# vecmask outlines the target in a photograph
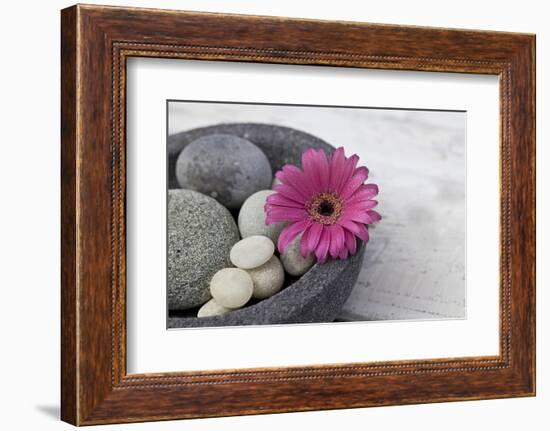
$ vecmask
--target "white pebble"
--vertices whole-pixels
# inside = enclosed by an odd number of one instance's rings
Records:
[[[276,256],[272,256],[266,263],[256,268],[248,270],[247,271],[253,282],[253,297],[259,299],[265,299],[280,291],[284,282],[284,270],[282,265]]]
[[[223,307],[233,309],[241,307],[247,303],[252,296],[253,290],[253,283],[249,274],[244,270],[236,268],[225,268],[215,273],[210,282],[210,293],[216,302]]]
[[[275,248],[274,243],[266,236],[254,235],[245,238],[236,243],[232,248],[230,252],[230,261],[237,267],[243,269],[252,269],[264,264],[270,259],[274,252]]]
[[[198,310],[197,317],[205,317],[221,315],[226,313],[231,310],[218,304],[214,299],[211,299],[207,302]]]
[[[254,235],[262,235],[269,238],[276,244],[279,236],[286,224],[285,222],[280,222],[267,225],[264,207],[268,196],[275,192],[272,190],[261,190],[249,196],[241,207],[238,217],[238,225],[242,238],[248,237]]]
[[[300,234],[293,240],[285,251],[281,255],[281,261],[287,273],[294,276],[299,276],[304,274],[312,267],[315,262],[314,254],[312,253],[306,258],[303,257],[300,252],[300,242],[303,235]]]

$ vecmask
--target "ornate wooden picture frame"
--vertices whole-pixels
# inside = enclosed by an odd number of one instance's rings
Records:
[[[535,39],[534,35],[340,22],[78,5],[62,11],[61,43],[62,55],[62,136],[62,235],[61,416],[64,421],[78,425],[377,406],[535,395]],[[215,371],[128,374],[126,370],[126,270],[125,245],[126,137],[125,132],[126,60],[133,56],[163,58],[314,65],[378,69],[469,73],[498,75],[500,84],[500,210],[500,352],[498,356],[445,358],[439,359]]]

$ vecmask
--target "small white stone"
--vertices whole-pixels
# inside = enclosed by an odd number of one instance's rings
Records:
[[[253,290],[253,282],[249,274],[244,270],[236,268],[225,268],[215,273],[210,282],[210,293],[216,302],[223,307],[233,309],[241,307],[247,303],[252,296]]]
[[[240,210],[238,217],[238,225],[242,239],[254,235],[262,235],[269,238],[276,244],[279,236],[286,224],[285,222],[280,222],[267,225],[264,207],[268,196],[275,192],[272,190],[262,190],[253,194],[245,201]]]
[[[232,248],[230,252],[230,261],[237,267],[243,269],[250,269],[255,268],[267,262],[273,254],[275,249],[274,244],[269,237],[258,235],[254,235],[245,238],[236,243]]]
[[[198,310],[197,317],[206,317],[220,315],[224,314],[231,310],[218,304],[214,299],[211,299],[207,302]]]
[[[252,279],[254,285],[253,288],[253,297],[259,299],[265,299],[280,291],[284,283],[284,270],[282,265],[276,256],[273,256],[264,264],[254,269],[246,270]]]
[[[303,235],[300,234],[293,240],[285,251],[281,255],[281,261],[287,273],[294,276],[299,276],[304,274],[312,267],[315,262],[315,257],[313,253],[306,258],[303,257],[300,252],[300,242]]]

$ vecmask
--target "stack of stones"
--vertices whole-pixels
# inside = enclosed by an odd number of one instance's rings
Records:
[[[176,165],[176,177],[181,188],[168,191],[168,303],[170,310],[182,311],[200,307],[196,316],[201,317],[219,315],[242,307],[253,301],[263,300],[279,292],[285,285],[285,273],[294,277],[302,275],[314,265],[314,256],[303,258],[299,251],[300,236],[280,256],[276,251],[277,240],[285,224],[281,223],[266,225],[264,207],[267,197],[272,193],[273,173],[267,157],[259,148],[249,141],[235,136],[217,134],[200,138],[185,147],[179,156]]]

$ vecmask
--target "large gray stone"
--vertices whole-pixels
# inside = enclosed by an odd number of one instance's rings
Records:
[[[214,134],[201,137],[182,150],[176,162],[176,175],[178,183],[182,188],[195,190],[214,198],[231,210],[237,210],[249,196],[260,190],[269,188],[272,181],[272,173],[270,164],[266,156],[259,148],[249,141],[236,136],[224,134]]]
[[[287,163],[301,166],[301,153],[308,148],[323,149],[330,154],[335,149],[325,141],[308,133],[292,128],[260,123],[227,123],[193,129],[168,136],[168,155],[169,188],[179,188],[176,177],[176,161],[182,150],[194,141],[205,136],[215,134],[228,134],[243,138],[251,142],[261,149],[267,157],[274,173]]]
[[[238,230],[234,220],[229,211],[212,198],[191,190],[177,189],[168,192],[168,305],[170,310],[182,310],[202,305],[210,299],[209,284],[211,277],[220,269],[230,266],[229,255],[231,248],[239,239]]]

